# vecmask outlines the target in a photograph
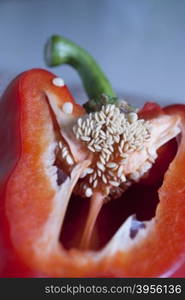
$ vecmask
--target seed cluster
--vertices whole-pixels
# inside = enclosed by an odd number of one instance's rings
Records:
[[[60,141],[59,144],[60,151],[62,160],[64,160],[67,164],[71,166],[72,165],[74,164],[74,161],[72,157],[69,152],[68,148]]]
[[[127,113],[123,113],[121,109],[112,104],[103,105],[101,111],[90,114],[78,119],[76,124],[73,129],[76,138],[80,140],[87,145],[87,148],[94,153],[93,157],[94,157],[91,167],[86,169],[81,176],[81,178],[87,177],[88,183],[83,186],[86,196],[92,194],[89,189],[96,189],[99,185],[102,186],[102,184],[107,186],[118,187],[127,180],[123,172],[124,167],[124,163],[129,154],[132,152],[140,150],[150,138],[150,133],[147,126],[147,122],[142,119],[138,119],[138,115],[134,112]]]

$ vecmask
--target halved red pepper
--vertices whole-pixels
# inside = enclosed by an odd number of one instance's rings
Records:
[[[76,104],[66,86],[53,86],[54,75],[46,70],[34,69],[19,75],[9,86],[2,97],[0,105],[0,118],[1,122],[0,131],[1,142],[0,157],[1,168],[0,209],[0,230],[1,234],[0,247],[1,256],[0,265],[0,271],[1,277],[37,277],[41,276],[60,277],[170,277],[178,270],[182,270],[180,275],[184,276],[185,246],[185,209],[184,205],[185,197],[185,105],[172,105],[162,109],[154,104],[148,104],[138,113],[143,119],[156,120],[163,116],[175,117],[179,120],[180,139],[178,139],[178,150],[165,174],[163,183],[159,190],[160,201],[156,209],[155,218],[139,230],[135,238],[131,239],[129,235],[133,218],[129,217],[107,244],[101,250],[84,250],[77,247],[66,249],[59,240],[68,202],[63,201],[67,193],[73,189],[84,169],[88,167],[90,159],[89,154],[70,135],[69,129],[74,120],[86,114],[84,108]],[[56,159],[50,156],[54,152],[50,150],[60,135],[60,125],[65,132],[64,137],[65,141],[71,140],[69,146],[75,162],[70,176],[64,181],[63,185],[57,186],[53,176]],[[171,141],[160,148],[158,152],[158,160],[163,159],[165,153],[173,152],[174,142]],[[65,103],[72,104],[73,110],[71,114],[63,113]],[[55,118],[56,109],[60,109],[61,118]],[[66,173],[70,173],[66,165],[62,166]],[[145,184],[151,184],[150,180],[142,184],[144,189]],[[153,176],[153,182],[157,180],[157,176]],[[163,165],[162,160],[159,165]]]

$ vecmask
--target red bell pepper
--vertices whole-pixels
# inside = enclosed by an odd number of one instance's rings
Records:
[[[185,196],[185,105],[173,105],[163,108],[153,103],[148,103],[138,113],[139,118],[159,127],[164,144],[159,141],[159,137],[152,136],[153,140],[158,139],[157,157],[151,168],[140,181],[127,189],[119,199],[105,205],[108,209],[104,208],[100,217],[95,224],[97,215],[102,205],[97,209],[96,205],[89,208],[95,209],[93,222],[89,223],[93,215],[91,210],[87,222],[83,221],[87,215],[87,198],[82,200],[71,194],[79,185],[83,172],[93,163],[94,153],[86,150],[85,141],[81,142],[75,136],[72,129],[80,117],[86,116],[86,112],[83,107],[75,103],[69,91],[65,85],[57,86],[53,84],[54,75],[47,71],[39,69],[33,69],[18,76],[9,86],[2,97],[0,105],[0,136],[1,140],[0,159],[1,176],[0,185],[0,271],[1,277],[103,277],[155,277],[184,276],[185,248],[185,210],[184,206]],[[129,217],[116,231],[111,231],[111,226],[116,222],[124,208],[127,198],[132,202],[141,193],[142,197],[146,198],[149,206],[154,194],[145,191],[152,190],[154,186],[159,189],[159,202],[154,217],[149,221],[139,221],[133,217]],[[97,100],[95,95],[92,103],[88,103],[85,107],[92,110],[102,98]],[[109,103],[113,103],[114,97],[109,86]],[[96,188],[93,195],[100,195],[100,201],[103,190]],[[71,196],[76,199],[73,203],[73,209],[69,212],[70,201]],[[66,161],[62,160],[60,156],[60,143],[63,143],[62,154]],[[94,226],[94,236],[88,228],[89,224]],[[101,93],[105,86],[100,81]],[[92,236],[92,245],[88,243]],[[177,136],[178,144],[173,138]],[[113,215],[113,207],[117,213]],[[87,234],[83,235],[84,227]],[[68,214],[68,220],[64,218]],[[167,135],[167,140],[163,139]]]

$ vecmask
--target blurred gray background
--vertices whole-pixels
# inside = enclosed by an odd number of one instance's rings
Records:
[[[171,102],[185,102],[185,0],[179,0],[29,0],[0,0],[0,93],[1,93],[9,79],[24,70],[35,67],[46,67],[43,58],[43,47],[48,37],[53,34],[60,34],[76,42],[89,51],[101,65],[111,82],[115,90],[127,100],[133,99],[138,101],[154,99],[164,104]],[[82,86],[76,72],[69,67],[65,66],[52,69],[56,74],[62,76],[78,98],[80,94],[76,93],[76,86]]]

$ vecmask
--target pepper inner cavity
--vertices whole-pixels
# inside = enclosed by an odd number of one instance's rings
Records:
[[[90,247],[92,235],[96,221],[103,204],[110,200],[120,197],[127,189],[132,184],[139,181],[151,168],[157,157],[157,149],[163,144],[171,139],[179,133],[178,120],[164,115],[156,124],[156,120],[147,121],[138,118],[136,111],[128,112],[120,107],[113,104],[102,105],[102,107],[100,111],[84,115],[76,120],[76,124],[72,128],[73,133],[78,143],[82,143],[90,154],[91,162],[87,169],[84,170],[74,189],[74,193],[85,198],[90,198],[90,205],[84,231],[81,238],[80,249],[86,249]],[[61,161],[66,161],[70,171],[75,163],[74,159],[67,146],[60,143],[59,142]]]

